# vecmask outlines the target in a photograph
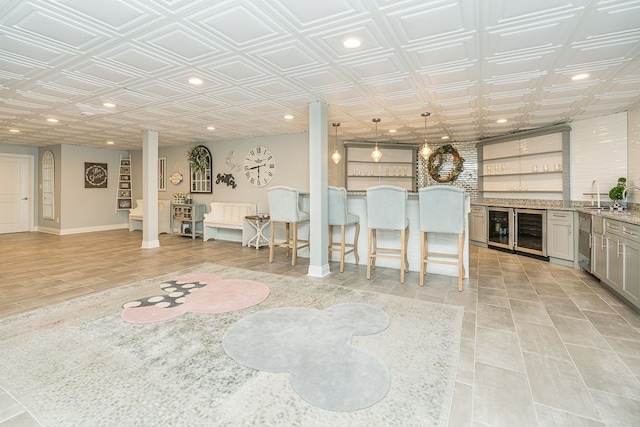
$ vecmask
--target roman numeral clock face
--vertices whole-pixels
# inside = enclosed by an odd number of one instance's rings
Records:
[[[274,156],[268,148],[264,146],[257,146],[250,149],[245,157],[243,170],[245,178],[253,185],[257,187],[264,187],[273,179],[276,169],[276,165]]]

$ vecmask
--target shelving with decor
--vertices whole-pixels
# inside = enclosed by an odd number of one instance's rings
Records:
[[[478,167],[480,172],[478,176],[478,193],[491,198],[545,199],[569,201],[568,169],[569,147],[569,126],[563,125],[543,130],[530,131],[480,142],[478,146]]]
[[[181,236],[187,236],[193,239],[203,235],[203,223],[206,206],[203,204],[181,204],[171,203],[171,222],[170,226],[172,235],[177,234]]]
[[[379,185],[393,185],[405,188],[410,191],[416,191],[417,150],[420,146],[412,144],[399,144],[377,143],[383,155],[380,162],[374,162],[370,156],[375,145],[371,142],[347,142],[344,144],[345,150],[345,159],[344,166],[345,186],[348,191],[365,191],[369,187]]]
[[[129,154],[125,157],[121,155],[119,160],[118,181],[116,203],[116,211],[128,210],[132,208],[132,189],[131,158]]]

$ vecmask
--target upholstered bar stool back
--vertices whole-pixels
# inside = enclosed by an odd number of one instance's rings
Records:
[[[409,220],[407,216],[407,190],[400,187],[388,185],[380,185],[367,189],[367,220],[368,234],[367,243],[368,247],[367,262],[367,279],[371,278],[371,268],[375,269],[376,258],[400,259],[400,281],[404,284],[405,271],[408,271],[407,247],[409,230]],[[400,243],[399,248],[379,247],[377,240],[377,230],[400,231]]]
[[[464,276],[463,256],[464,250],[464,241],[465,193],[462,189],[450,186],[437,185],[419,189],[420,231],[421,253],[420,286],[423,286],[428,263],[434,263],[458,266],[458,290],[462,292],[462,283]],[[429,246],[428,233],[436,233],[457,235],[458,241],[458,253],[447,253],[429,252]],[[455,257],[455,261],[447,260]]]
[[[287,257],[292,250],[292,265],[296,264],[298,250],[309,246],[309,240],[302,240],[298,238],[298,225],[309,221],[309,213],[299,210],[299,194],[296,188],[281,186],[276,186],[267,190],[271,224],[269,248],[270,248],[269,258],[269,262],[273,262],[274,252],[275,247],[283,247],[287,249]],[[275,241],[275,229],[278,224],[283,224],[285,229],[284,241]]]
[[[340,272],[344,272],[344,265],[345,255],[353,253],[355,258],[355,263],[359,264],[359,257],[357,249],[357,245],[360,229],[359,216],[348,212],[347,207],[347,192],[345,188],[328,186],[328,212],[329,240],[328,257],[331,262],[333,250],[340,251]],[[346,226],[355,226],[353,243],[346,243]],[[333,226],[340,226],[341,234],[341,241],[333,243]]]

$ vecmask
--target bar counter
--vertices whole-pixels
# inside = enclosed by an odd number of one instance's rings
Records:
[[[407,214],[409,221],[408,259],[410,271],[420,272],[420,225],[418,193],[408,193]],[[366,192],[348,192],[347,199],[348,212],[360,216],[360,233],[358,241],[358,253],[360,257],[360,265],[367,265],[367,233]],[[431,252],[457,253],[457,235],[429,234],[429,248]],[[378,246],[400,248],[400,232],[377,230]],[[469,278],[469,244],[468,215],[470,208],[470,199],[467,195],[465,202],[465,237],[463,262],[465,273],[465,278]],[[457,267],[453,265],[429,264],[427,273],[447,275],[457,277]],[[400,269],[400,260],[379,258],[376,262],[376,266]],[[308,194],[301,194],[303,210],[307,210],[309,205]],[[351,242],[353,238],[354,227],[348,227],[346,231],[346,241]],[[334,227],[334,241],[340,241],[340,227]],[[345,257],[345,263],[355,264],[355,257],[351,254]],[[334,251],[332,261],[339,261],[339,252]],[[308,257],[308,252],[300,254]]]

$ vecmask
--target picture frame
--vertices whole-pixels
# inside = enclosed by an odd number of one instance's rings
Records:
[[[120,184],[120,188],[123,189],[130,189],[131,187],[130,188],[130,183],[128,182],[121,182]]]
[[[118,209],[130,209],[131,207],[131,199],[118,199]]]
[[[108,163],[104,163],[84,162],[84,188],[108,188]]]

